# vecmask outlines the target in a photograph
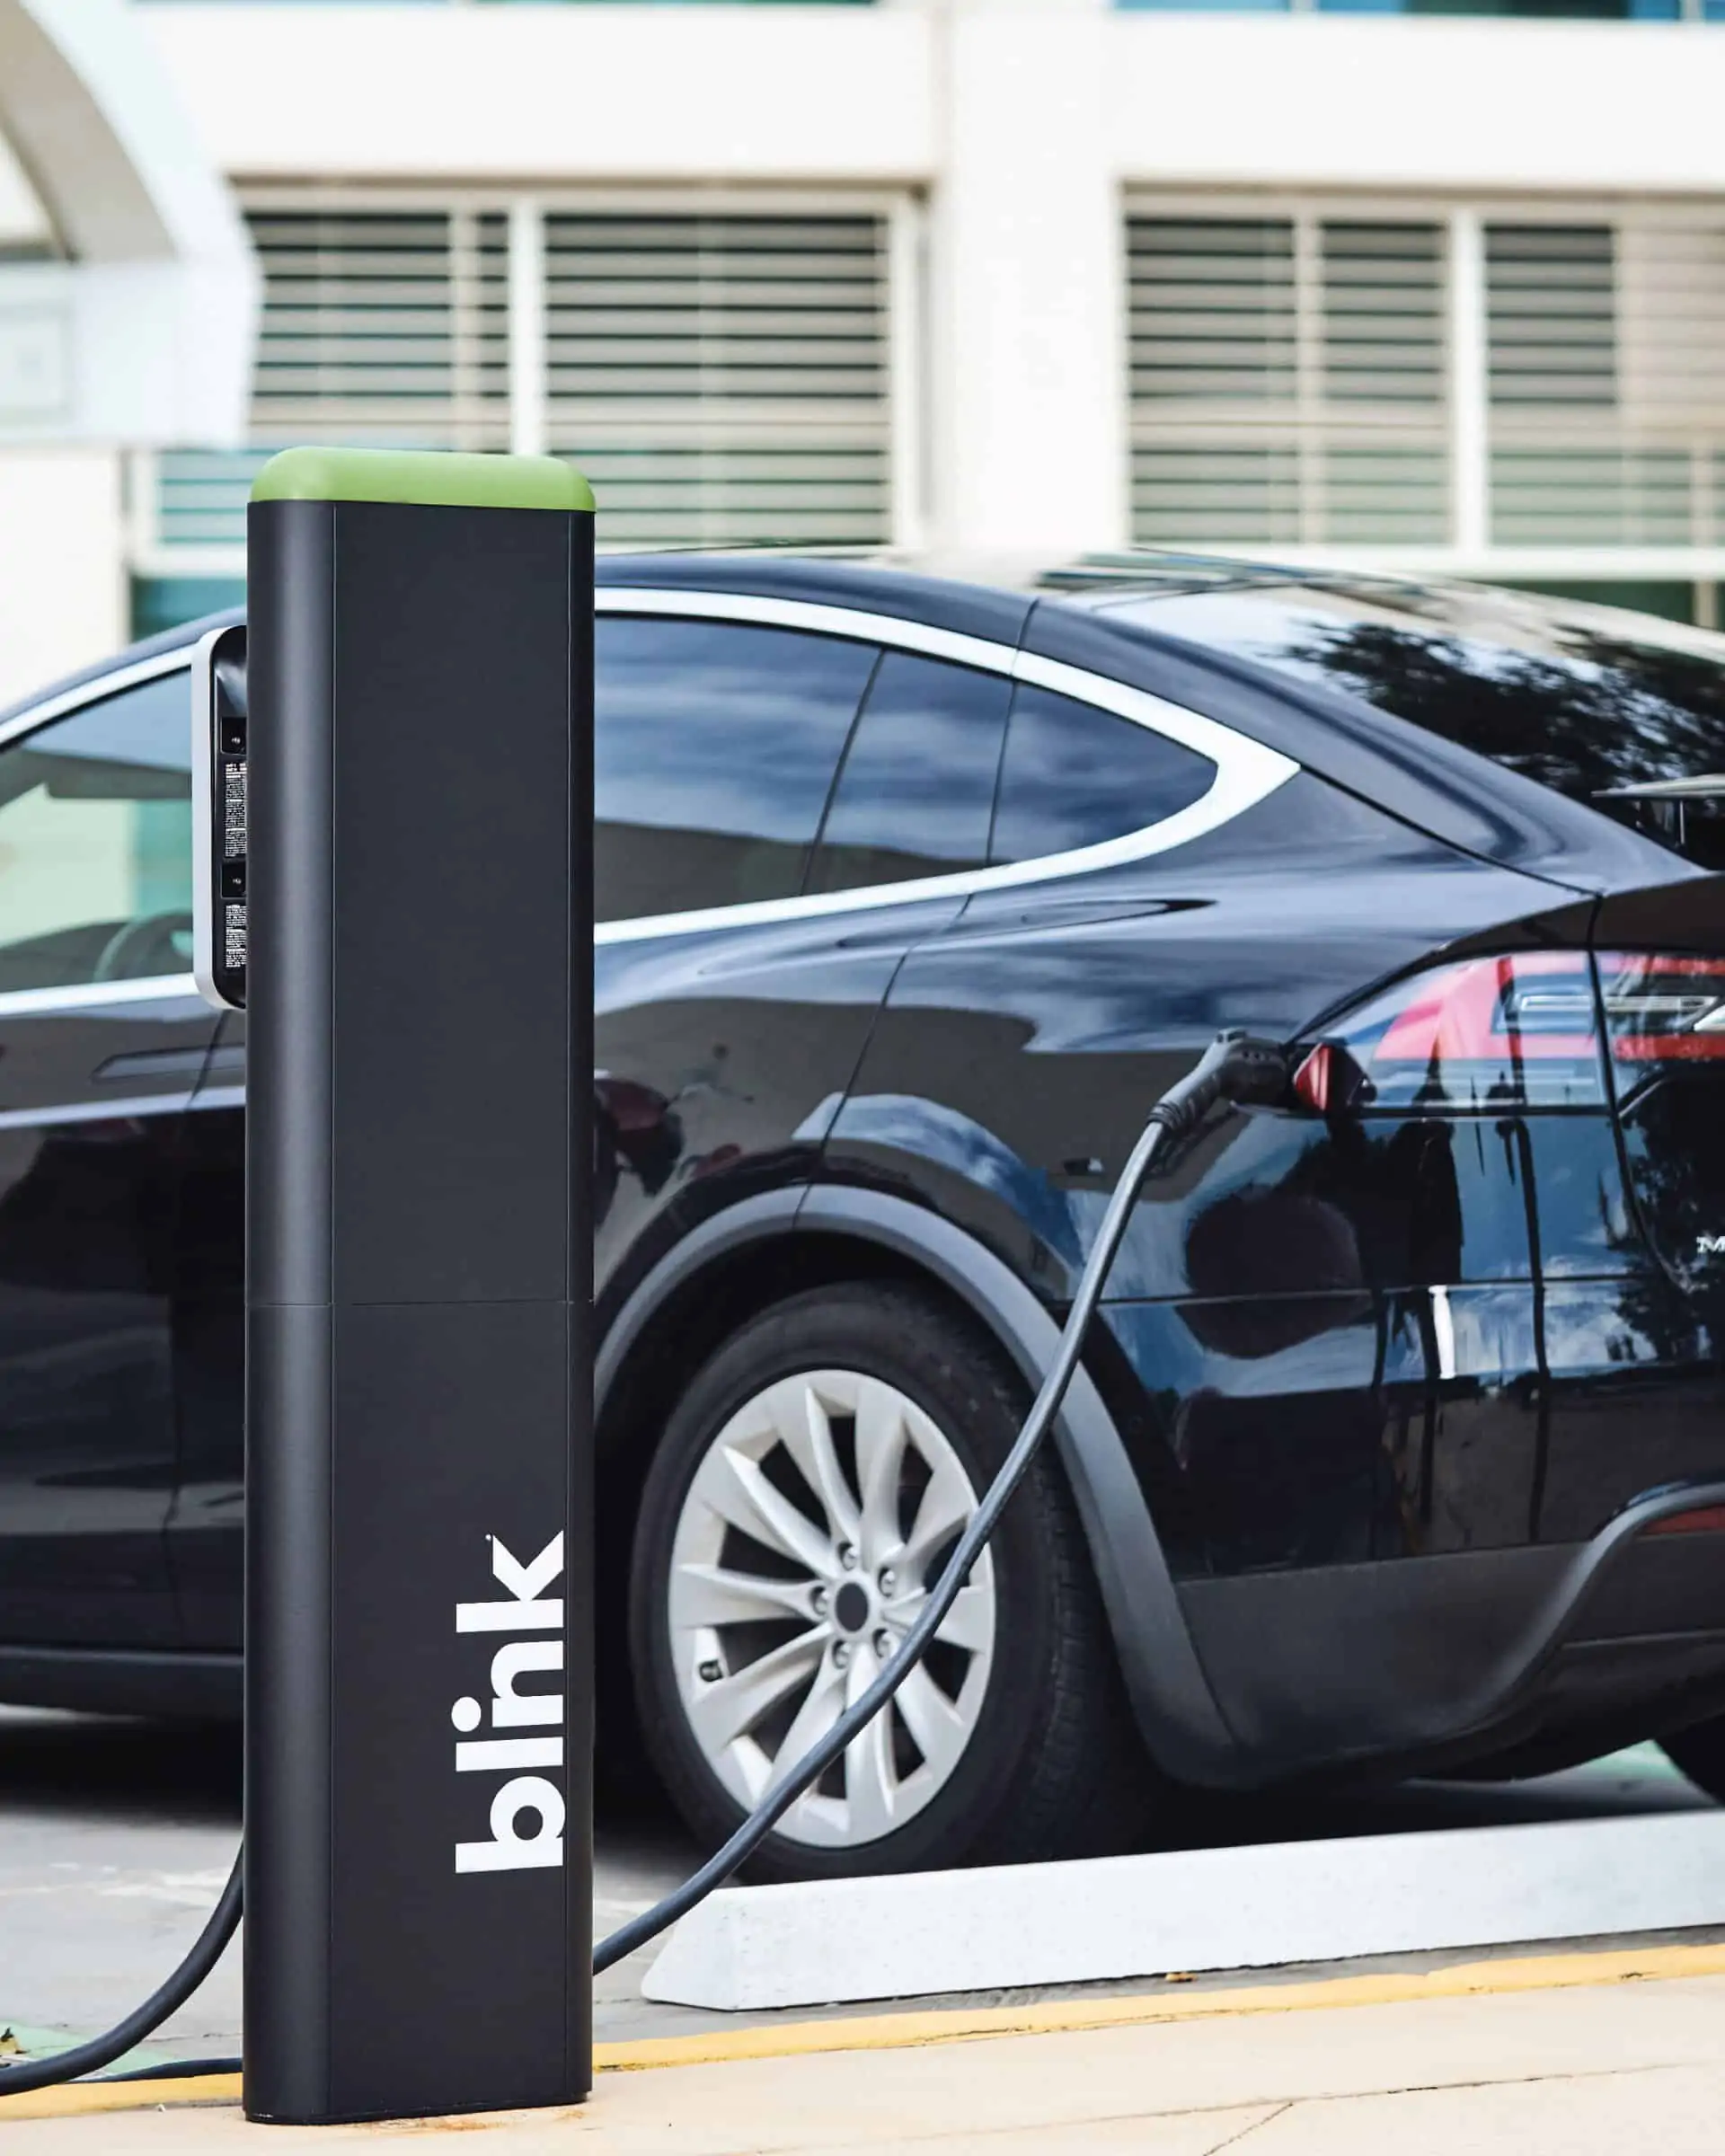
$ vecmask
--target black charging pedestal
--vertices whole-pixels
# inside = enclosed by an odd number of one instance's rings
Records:
[[[544,459],[294,450],[264,468],[250,508],[249,706],[242,870],[248,1046],[245,2109],[252,2119],[310,2122],[420,2116],[579,2100],[590,2079],[589,1312],[591,495],[570,467]]]

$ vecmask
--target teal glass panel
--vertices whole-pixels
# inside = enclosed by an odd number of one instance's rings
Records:
[[[246,588],[243,578],[135,577],[131,590],[131,631],[135,638],[146,638],[204,615],[245,604]]]

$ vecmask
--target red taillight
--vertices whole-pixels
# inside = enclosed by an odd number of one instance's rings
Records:
[[[1334,1110],[1334,1060],[1303,1078],[1318,1055],[1342,1052],[1356,1072],[1355,1091],[1362,1105],[1444,1112],[1539,1106],[1598,1106],[1605,1101],[1593,983],[1585,954],[1545,951],[1498,955],[1456,962],[1397,983],[1332,1027],[1296,1079],[1296,1090],[1311,1106]]]
[[[1696,1533],[1725,1533],[1725,1506],[1713,1506],[1669,1515],[1658,1521],[1644,1531],[1649,1535],[1669,1535]]]
[[[1425,989],[1394,1016],[1377,1046],[1376,1057],[1388,1064],[1517,1065],[1531,1059],[1592,1058],[1597,1053],[1594,1003],[1584,959],[1570,954],[1533,953],[1473,960],[1430,976]]]
[[[1309,1108],[1330,1115],[1357,1104],[1437,1113],[1515,1108],[1600,1107],[1607,1101],[1604,1048],[1617,1068],[1619,1096],[1660,1066],[1725,1060],[1725,958],[1610,951],[1592,961],[1578,951],[1535,951],[1488,956],[1445,965],[1401,981],[1331,1025],[1296,1073],[1293,1090]]]
[[[1725,959],[1672,954],[1607,952],[1597,956],[1601,998],[1614,1063],[1632,1067],[1725,1059]]]

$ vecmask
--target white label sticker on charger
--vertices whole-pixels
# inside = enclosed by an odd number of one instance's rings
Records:
[[[228,763],[224,767],[223,810],[224,826],[224,857],[230,861],[244,858],[247,851],[247,771],[245,762]]]

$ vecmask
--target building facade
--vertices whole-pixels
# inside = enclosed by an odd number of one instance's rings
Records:
[[[597,489],[606,544],[784,541],[1013,557],[1146,544],[1473,574],[1585,591],[1713,621],[1725,550],[1725,0],[1476,5],[1358,0],[1115,6],[1103,0],[839,0],[677,5],[579,0],[136,0],[186,109],[240,197],[265,271],[265,306],[247,449],[113,447],[115,515],[42,579],[42,601],[147,629],[222,601],[243,571],[243,498],[258,460],[292,439],[554,451],[577,456]]]

